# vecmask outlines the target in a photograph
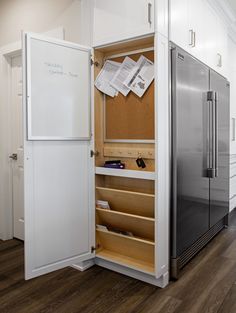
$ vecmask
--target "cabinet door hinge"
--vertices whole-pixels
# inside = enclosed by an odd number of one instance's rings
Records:
[[[97,244],[96,244],[95,248],[93,245],[91,248],[91,253],[93,253],[101,247],[99,243]]]
[[[93,66],[93,65],[97,67],[99,66],[99,62],[95,61],[91,58],[91,66]]]
[[[91,253],[93,253],[98,249],[96,247],[91,247]]]
[[[98,153],[100,152],[91,150],[90,152],[90,156],[91,158],[95,156],[96,157],[100,154]]]

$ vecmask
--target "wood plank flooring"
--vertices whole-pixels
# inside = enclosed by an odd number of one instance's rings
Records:
[[[23,280],[23,244],[16,240],[0,242],[0,313],[236,313],[236,213],[233,214],[229,228],[224,230],[183,269],[180,279],[176,282],[172,282],[167,288],[163,290],[105,269],[96,266],[82,273],[72,268],[68,268],[28,281]]]

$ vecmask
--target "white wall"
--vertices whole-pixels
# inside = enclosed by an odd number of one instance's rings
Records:
[[[80,42],[80,24],[81,0],[5,0],[0,0],[0,47],[9,43],[20,40],[21,36],[21,30],[37,32],[45,32],[50,29],[56,28],[59,26],[63,26],[65,30],[65,34],[66,40],[77,42]]]
[[[9,235],[3,236],[2,233],[7,233],[6,230],[11,228],[11,219],[8,218],[11,216],[11,194],[10,190],[11,183],[9,163],[8,157],[11,152],[9,146],[9,141],[8,124],[10,119],[7,104],[6,93],[7,85],[6,80],[7,74],[2,62],[1,52],[8,45],[21,40],[21,30],[42,33],[59,27],[63,27],[65,34],[65,40],[87,45],[90,45],[90,9],[89,5],[92,0],[0,0],[0,239],[5,238],[9,238]]]

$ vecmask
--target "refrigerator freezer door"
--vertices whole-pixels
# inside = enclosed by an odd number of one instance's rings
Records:
[[[207,176],[207,169],[209,165],[209,104],[207,101],[207,93],[209,86],[209,69],[204,65],[180,49],[176,48],[172,50],[172,123],[173,127],[172,132],[172,171],[173,175],[172,206],[172,258],[176,258],[189,247],[209,229],[209,179]]]
[[[212,70],[210,73],[210,90],[216,91],[215,112],[215,135],[214,133],[215,141],[215,149],[216,177],[210,179],[210,228],[214,225],[226,215],[229,213],[229,165],[230,161],[229,158],[230,154],[229,150],[230,132],[230,127],[229,125],[230,121],[229,102],[229,92],[230,90],[228,81],[224,78]]]

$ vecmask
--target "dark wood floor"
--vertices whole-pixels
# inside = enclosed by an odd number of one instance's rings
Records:
[[[23,281],[23,246],[21,242],[14,240],[0,243],[0,313],[101,313],[201,313],[236,313],[236,214],[234,214],[229,228],[224,230],[203,250],[187,265],[183,271],[180,279],[163,290],[105,269],[94,267],[85,272],[79,272],[71,268],[67,268],[29,281]]]

